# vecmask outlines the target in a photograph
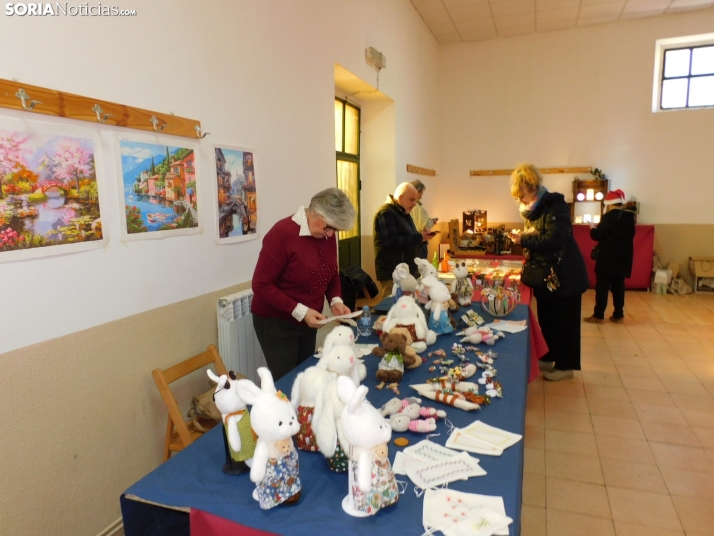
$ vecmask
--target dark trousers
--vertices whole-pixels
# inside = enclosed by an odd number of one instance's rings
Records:
[[[604,318],[605,311],[608,301],[608,292],[612,291],[614,309],[613,318],[624,318],[625,288],[625,277],[615,277],[597,273],[596,276],[596,290],[594,316],[601,319]]]
[[[544,338],[550,351],[541,360],[546,361],[554,361],[556,370],[580,370],[581,299],[581,295],[550,298],[544,297],[537,298],[538,321]]]
[[[253,324],[255,332],[274,380],[276,381],[315,353],[317,330],[303,323],[297,325],[280,318],[268,318],[253,314]]]

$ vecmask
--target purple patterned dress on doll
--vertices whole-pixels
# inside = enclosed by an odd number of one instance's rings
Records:
[[[269,458],[264,479],[256,484],[256,490],[258,495],[258,499],[261,509],[267,510],[282,503],[297,493],[301,491],[301,484],[299,476],[299,463],[297,450],[291,447],[289,455],[279,458]]]
[[[354,460],[350,460],[350,477],[349,481],[353,497],[353,502],[355,509],[370,515],[374,515],[381,509],[396,503],[399,498],[399,491],[397,483],[388,458],[382,459],[374,459],[372,466],[372,484],[371,488],[367,493],[363,493],[360,489],[358,483],[358,463]]]

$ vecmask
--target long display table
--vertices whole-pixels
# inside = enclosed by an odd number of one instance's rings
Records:
[[[347,473],[331,473],[322,454],[299,451],[302,494],[299,503],[292,507],[281,506],[263,512],[251,496],[254,486],[247,475],[227,477],[220,471],[224,460],[222,429],[216,427],[130,487],[120,498],[126,536],[189,535],[189,511],[202,528],[201,536],[211,535],[209,519],[218,516],[221,520],[215,534],[228,535],[225,526],[235,527],[235,534],[257,535],[267,533],[294,535],[338,534],[342,536],[371,534],[418,535],[423,533],[422,518],[423,498],[416,495],[413,485],[405,475],[397,478],[409,484],[397,504],[366,518],[353,518],[342,511],[341,502],[347,491]],[[463,427],[476,420],[523,435],[530,359],[530,325],[528,330],[508,335],[493,346],[477,345],[483,349],[492,349],[500,354],[494,364],[498,372],[497,378],[503,385],[503,397],[477,411],[467,412],[424,399],[424,404],[447,410],[447,419],[457,427]],[[496,457],[476,455],[488,475],[449,484],[453,490],[503,497],[507,515],[514,519],[509,534],[519,535],[523,465],[523,440]],[[377,390],[375,374],[379,359],[368,354],[364,359],[369,373],[364,383],[369,387],[368,400],[378,408],[396,395],[387,389]],[[406,371],[400,386],[400,398],[417,395],[408,385],[422,382],[438,374],[429,372],[431,358],[419,368]],[[289,394],[296,374],[317,362],[310,359],[275,383],[278,388]],[[440,347],[451,357],[451,348],[457,337],[452,334],[441,336],[423,355]],[[444,445],[448,436],[448,425],[440,419],[432,441]],[[505,319],[514,320],[529,320],[529,306],[520,305]],[[423,433],[393,433],[392,439],[405,436],[413,445],[426,437]],[[357,343],[377,343],[375,334],[366,339],[362,338]],[[390,461],[400,448],[390,442]],[[488,323],[491,319],[488,314],[478,311]],[[467,352],[473,362],[477,359],[472,352]]]

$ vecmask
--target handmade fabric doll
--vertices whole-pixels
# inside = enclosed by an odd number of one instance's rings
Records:
[[[405,367],[411,368],[415,368],[421,365],[421,359],[409,345],[411,340],[408,330],[401,328],[394,328],[390,333],[383,332],[380,337],[381,347],[377,347],[372,350],[372,354],[382,358],[378,366],[376,377],[378,381],[388,383],[393,383],[401,381],[403,377]]]
[[[433,344],[436,340],[436,333],[428,329],[426,319],[421,309],[413,298],[409,296],[403,296],[391,307],[383,326],[383,332],[390,332],[395,327],[404,327],[409,330],[413,340],[412,347],[418,352],[423,352],[426,348],[427,344]]]
[[[392,293],[395,303],[402,295],[413,296],[416,294],[418,285],[416,279],[410,274],[409,267],[406,263],[400,263],[395,268],[392,275],[393,281]]]
[[[275,388],[272,376],[268,368],[261,367],[256,371],[261,379],[261,389],[249,380],[238,380],[238,393],[245,403],[252,405],[252,416],[251,425],[258,437],[249,478],[257,485],[252,495],[259,503],[261,509],[269,509],[282,503],[295,504],[299,499],[301,490],[298,455],[291,438],[300,430],[295,410],[286,396]]]
[[[455,295],[460,305],[465,306],[471,305],[474,291],[473,285],[469,277],[468,270],[465,262],[459,263],[461,264],[456,263],[453,270],[456,280],[452,283],[451,293]]]
[[[357,354],[356,341],[354,333],[350,327],[343,325],[338,325],[329,332],[325,339],[321,355],[329,353],[332,348],[336,346],[348,346]],[[362,359],[358,357],[358,361],[355,375],[352,376],[353,380],[358,384],[365,379],[367,373],[366,368]]]
[[[358,361],[352,347],[348,345],[330,345],[330,349],[320,359],[317,365],[308,368],[298,374],[293,384],[291,395],[291,403],[296,410],[300,429],[296,437],[297,449],[317,452],[319,447],[314,434],[315,423],[313,419],[315,413],[321,411],[320,405],[323,401],[322,393],[328,389],[331,383],[335,381],[338,375],[346,375],[355,380]]]
[[[417,291],[417,298],[418,302],[424,305],[429,301],[429,287],[423,283],[424,277],[431,275],[438,278],[438,270],[432,263],[425,259],[415,258],[415,262],[417,266],[420,276],[419,285]]]
[[[389,417],[389,421],[393,431],[402,432],[409,430],[413,432],[427,433],[436,430],[436,417],[444,418],[446,414],[443,410],[439,410],[429,407],[420,407],[421,399],[412,397],[401,400],[397,398],[393,398],[380,408],[380,414],[385,417]]]
[[[453,327],[450,320],[448,310],[449,306],[450,294],[449,289],[441,282],[432,276],[427,276],[424,283],[429,285],[430,289],[429,291],[430,301],[426,304],[425,308],[431,311],[428,322],[428,327],[437,334],[447,334],[453,332]]]
[[[349,492],[342,502],[343,510],[350,515],[361,517],[375,514],[381,509],[396,503],[399,498],[398,486],[388,458],[388,443],[391,438],[391,426],[365,398],[368,390],[365,386],[356,386],[348,377],[339,377],[337,381],[337,390],[339,397],[345,405],[341,418],[343,432],[352,445],[349,466]]]
[[[213,397],[217,407],[222,414],[224,444],[226,455],[226,461],[223,467],[223,472],[228,475],[242,474],[249,471],[256,444],[256,436],[251,428],[250,415],[245,403],[238,394],[237,387],[237,378],[234,372],[230,371],[228,376],[224,375],[219,377],[208,368],[207,373],[209,378],[217,384]]]

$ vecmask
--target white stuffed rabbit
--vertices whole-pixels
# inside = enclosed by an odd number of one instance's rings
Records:
[[[295,504],[300,496],[301,487],[298,456],[291,437],[299,431],[299,425],[295,411],[287,397],[281,391],[276,391],[271,373],[267,367],[259,367],[257,372],[261,379],[261,389],[249,380],[237,380],[238,393],[244,402],[252,406],[252,416],[251,425],[258,438],[250,473],[250,479],[257,484],[252,497],[259,502],[261,509],[269,509],[282,503]]]
[[[415,262],[417,265],[418,270],[420,274],[420,279],[417,291],[417,298],[420,304],[426,304],[429,300],[428,292],[429,288],[423,281],[425,277],[430,275],[438,278],[438,271],[436,267],[434,267],[432,263],[425,259],[415,258]]]
[[[453,283],[451,289],[451,293],[456,295],[456,298],[460,305],[465,306],[471,305],[474,291],[473,283],[469,277],[468,270],[465,262],[463,262],[454,264],[453,272],[456,278]]]
[[[321,420],[321,415],[325,413],[322,406],[324,399],[323,394],[336,379],[340,375],[345,375],[355,380],[357,376],[358,361],[352,347],[345,345],[332,346],[319,361],[317,365],[308,368],[298,374],[293,384],[291,395],[292,404],[297,412],[300,429],[297,435],[297,449],[316,452],[320,449],[316,437],[323,428],[328,428],[322,435],[330,435],[330,430],[334,429],[334,419]]]
[[[384,323],[383,328],[383,332],[389,332],[395,327],[399,326],[407,328],[412,336],[413,342],[411,346],[418,352],[424,352],[427,345],[433,344],[436,340],[436,333],[428,328],[426,319],[423,312],[412,297],[408,296],[402,296],[391,308]]]
[[[249,471],[256,444],[256,440],[251,427],[250,414],[245,403],[240,397],[237,389],[238,385],[235,373],[231,370],[228,375],[217,376],[212,370],[208,369],[207,374],[210,379],[217,384],[213,397],[217,408],[222,413],[224,444],[226,455],[226,462],[223,467],[223,473],[230,475],[242,474]]]
[[[328,353],[333,347],[342,345],[351,347],[357,355],[356,339],[353,331],[350,327],[343,325],[338,325],[329,332],[323,344],[323,349],[321,355]],[[357,379],[354,378],[357,384],[364,380],[367,374],[366,367],[363,360],[358,357],[357,369]]]
[[[432,276],[426,276],[425,282],[429,287],[429,292],[430,300],[425,306],[426,309],[431,311],[428,322],[428,327],[437,334],[447,334],[453,332],[453,327],[450,322],[448,310],[450,297],[450,292],[444,283]]]
[[[337,392],[341,400],[345,405],[341,417],[342,428],[347,440],[351,443],[349,467],[349,491],[342,503],[343,511],[356,517],[363,517],[376,514],[380,509],[396,503],[399,498],[399,490],[388,457],[388,443],[391,438],[391,426],[379,412],[365,399],[368,389],[364,386],[357,387],[348,377],[339,377],[337,381]]]

